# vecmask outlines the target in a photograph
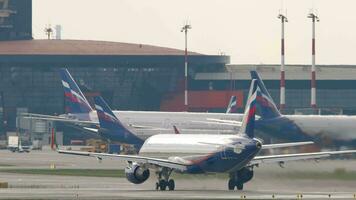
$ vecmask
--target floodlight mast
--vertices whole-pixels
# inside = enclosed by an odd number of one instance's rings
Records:
[[[315,22],[319,22],[319,17],[314,13],[312,12],[308,14],[308,18],[311,18],[312,20],[312,57],[311,76],[311,106],[314,110],[315,109],[317,108],[316,99],[316,76],[315,57]]]
[[[188,55],[187,44],[187,40],[188,30],[192,28],[190,24],[187,23],[187,24],[182,27],[181,32],[184,32],[185,34],[185,86],[184,101],[184,105],[187,112],[189,108],[188,103]]]
[[[284,27],[285,22],[288,22],[288,20],[286,16],[282,14],[279,14],[277,18],[281,20],[281,57],[280,80],[280,111],[282,112],[285,108],[285,52]]]

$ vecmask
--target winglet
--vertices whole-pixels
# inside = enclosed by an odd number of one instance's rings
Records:
[[[85,96],[83,94],[73,78],[67,69],[63,68],[59,70],[61,77],[62,84],[64,89],[64,96],[66,104],[66,105],[65,109],[66,113],[82,114],[88,114],[88,119],[90,119],[89,117],[89,113],[93,111]]]
[[[261,92],[259,88],[257,86],[257,80],[253,79],[251,83],[250,90],[249,94],[250,93],[251,94],[248,98],[245,109],[244,116],[242,121],[242,125],[240,131],[240,133],[245,134],[249,137],[252,138],[254,137],[254,131],[255,119],[256,107],[257,99],[261,96]]]
[[[237,97],[235,96],[231,96],[228,107],[227,108],[226,114],[227,112],[227,114],[230,113],[237,113],[237,108],[238,110],[237,103]]]
[[[261,92],[262,93],[261,98],[258,98],[258,103],[260,110],[260,115],[262,119],[271,119],[275,118],[280,117],[282,116],[273,100],[265,86],[261,78],[257,72],[258,71],[251,71],[250,74],[251,74],[251,78],[257,80],[257,84],[261,91]]]
[[[125,127],[122,124],[119,120],[114,114],[102,97],[98,96],[94,97],[95,105],[100,125],[100,131],[103,135],[103,137],[105,137],[111,140],[114,140],[130,144],[142,144],[144,140],[142,140]]]

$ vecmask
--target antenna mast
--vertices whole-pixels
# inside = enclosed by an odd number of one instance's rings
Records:
[[[317,15],[313,12],[311,12],[307,17],[312,19],[312,57],[311,76],[311,106],[314,110],[317,107],[316,102],[316,79],[315,60],[315,22],[319,22],[319,19]]]
[[[286,16],[282,14],[279,14],[277,18],[281,20],[281,59],[280,78],[280,110],[281,112],[284,108],[285,110],[285,48],[284,41],[285,43],[284,36],[284,30],[285,22],[288,22],[288,20]]]
[[[182,27],[181,32],[184,32],[185,34],[185,85],[184,104],[186,108],[186,110],[187,112],[189,107],[188,104],[188,55],[187,44],[187,40],[188,30],[192,28],[190,24],[187,21],[186,24]]]

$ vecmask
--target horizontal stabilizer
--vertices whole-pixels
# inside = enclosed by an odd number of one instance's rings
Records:
[[[24,116],[25,119],[31,119],[47,121],[63,122],[67,123],[84,125],[99,125],[99,123],[97,122],[91,121],[87,121],[81,120],[71,119],[60,117],[53,117],[55,116],[49,117],[44,117],[28,116]]]
[[[84,129],[95,133],[99,133],[99,129],[91,128],[87,127],[83,127]]]
[[[322,152],[308,153],[292,154],[276,155],[262,156],[258,156],[253,159],[249,164],[251,167],[251,165],[255,165],[263,163],[278,163],[290,161],[304,160],[313,159],[318,159],[328,157],[332,155],[348,154],[352,153],[356,153],[356,150],[346,150],[344,151],[336,151]]]

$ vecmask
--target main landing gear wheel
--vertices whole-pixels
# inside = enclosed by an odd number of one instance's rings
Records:
[[[167,168],[164,168],[160,171],[156,172],[158,180],[158,182],[156,182],[156,190],[160,190],[162,191],[167,189],[171,191],[175,189],[175,183],[173,179],[169,179],[170,176],[172,172],[172,170]]]
[[[243,183],[237,183],[236,186],[238,190],[243,190]]]
[[[166,190],[167,186],[167,182],[164,180],[160,180],[159,183],[159,188],[161,191]]]
[[[235,186],[235,181],[233,179],[229,179],[228,184],[228,189],[230,190],[234,190]]]
[[[170,179],[168,182],[168,187],[170,191],[171,189],[171,191],[175,189],[175,183],[173,179]]]
[[[243,190],[243,183],[242,183],[239,181],[235,179],[231,179],[233,178],[229,179],[228,184],[228,189],[230,190],[234,190],[236,186],[237,190]]]
[[[164,180],[160,180],[160,181],[156,183],[156,190],[161,190],[163,191],[167,189],[168,186],[168,190],[172,191],[173,190],[175,189],[175,183],[173,179],[170,179],[168,182]]]

